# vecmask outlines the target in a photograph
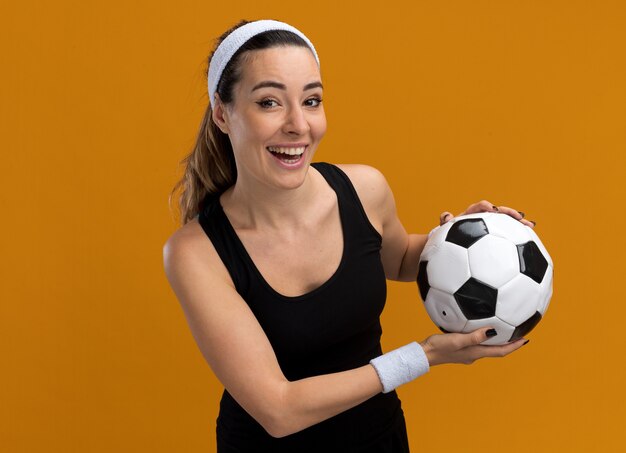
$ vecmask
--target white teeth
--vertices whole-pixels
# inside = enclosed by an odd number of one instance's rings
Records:
[[[286,148],[272,147],[268,147],[269,151],[283,154],[292,155],[300,155],[304,153],[305,147],[295,148]]]

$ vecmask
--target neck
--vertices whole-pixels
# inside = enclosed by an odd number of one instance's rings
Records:
[[[234,186],[223,195],[222,203],[228,210],[229,215],[238,227],[247,229],[268,228],[280,230],[291,226],[296,227],[302,222],[305,206],[312,206],[316,192],[315,187],[315,179],[310,167],[301,186],[291,189],[281,189],[250,181],[249,179],[239,178]]]

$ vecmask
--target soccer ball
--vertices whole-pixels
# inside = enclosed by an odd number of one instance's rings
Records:
[[[553,265],[552,259],[533,229],[505,214],[489,212],[459,216],[432,231],[420,257],[417,279],[418,289],[429,316],[442,332],[469,332],[482,327],[490,326],[496,330],[497,335],[486,340],[482,344],[504,344],[523,337],[535,327],[545,314],[552,295]]]

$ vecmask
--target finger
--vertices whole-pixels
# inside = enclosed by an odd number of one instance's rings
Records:
[[[462,346],[466,347],[478,345],[490,338],[497,332],[491,327],[483,327],[463,335],[462,342]]]
[[[525,214],[523,211],[519,211],[505,206],[500,206],[499,211],[506,214],[511,216],[525,225],[533,229],[536,225],[535,221],[525,219]]]
[[[521,222],[522,223],[527,226],[531,228],[533,228],[536,226],[536,222],[531,220],[522,219]]]
[[[468,209],[462,214],[469,214],[483,212],[498,212],[498,207],[492,203],[486,200],[481,201],[473,204],[468,207]]]
[[[517,220],[521,220],[520,221],[524,218],[525,214],[522,212],[509,207],[503,206],[498,206],[499,212],[509,215]]]
[[[519,339],[510,343],[502,345],[479,345],[475,347],[475,353],[479,355],[479,357],[503,357],[511,353],[525,345],[529,341],[524,338]]]
[[[449,212],[446,211],[440,214],[440,225],[442,225],[453,218],[453,214]]]

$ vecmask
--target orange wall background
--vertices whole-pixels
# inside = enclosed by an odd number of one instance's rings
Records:
[[[3,2],[0,8],[0,93],[2,238],[0,268],[0,450],[10,452],[215,452],[214,432],[221,387],[200,354],[162,269],[162,244],[178,226],[166,203],[169,191],[181,173],[178,164],[191,147],[207,101],[204,68],[215,38],[239,19],[273,18],[293,23],[310,37],[320,54],[329,129],[315,160],[367,163],[383,171],[394,191],[401,218],[409,232],[429,232],[444,209],[456,212],[483,198],[525,211],[555,261],[555,288],[550,308],[524,348],[506,359],[486,359],[471,366],[444,365],[400,389],[413,451],[601,452],[621,450],[625,442],[624,301],[624,189],[626,138],[626,7],[622,1],[392,1],[367,8],[363,2],[295,2],[103,1]],[[383,315],[383,346],[386,351],[437,332],[421,305],[415,284],[390,283],[387,307]]]

